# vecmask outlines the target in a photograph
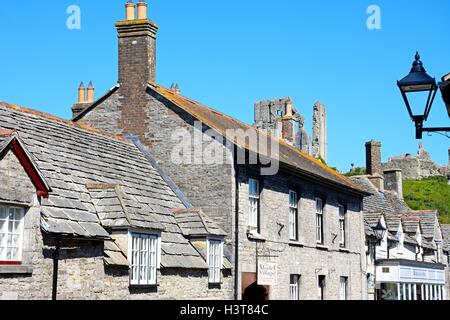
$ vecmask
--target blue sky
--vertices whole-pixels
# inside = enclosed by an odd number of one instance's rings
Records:
[[[428,73],[439,79],[450,70],[450,31],[448,27],[450,4],[449,0],[371,0],[315,0],[232,0],[222,1],[200,0],[149,1],[149,17],[159,25],[157,75],[158,83],[167,87],[174,82],[179,83],[183,94],[251,124],[253,120],[253,103],[259,100],[291,96],[297,109],[306,117],[307,129],[311,132],[312,106],[318,99],[328,107],[329,164],[348,171],[350,164],[365,165],[364,143],[372,138],[383,142],[383,158],[417,151],[418,141],[414,139],[414,128],[407,115],[395,82],[409,72],[415,51],[419,50]],[[124,0],[57,0],[25,0],[9,2],[6,10],[0,10],[0,37],[2,44],[0,51],[0,100],[69,118],[71,105],[76,99],[77,88],[80,82],[94,81],[97,97],[117,82],[117,37],[113,23],[124,18]],[[424,136],[425,146],[437,162],[446,163],[449,139],[436,135]],[[439,93],[427,126],[449,126],[449,120]],[[81,8],[81,30],[70,30],[66,27],[67,7],[73,3]],[[366,25],[368,15],[365,11],[373,3],[381,8],[382,30],[369,30]]]

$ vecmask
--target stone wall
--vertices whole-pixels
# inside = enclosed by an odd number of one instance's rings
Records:
[[[272,177],[262,177],[262,184],[264,188],[261,194],[261,235],[264,242],[256,242],[248,239],[247,234],[249,217],[248,200],[248,178],[255,175],[249,167],[241,167],[239,177],[240,188],[239,193],[240,254],[241,268],[240,272],[256,273],[256,251],[259,261],[277,262],[278,266],[278,284],[270,290],[270,299],[289,299],[289,282],[291,274],[301,275],[300,286],[300,299],[309,300],[314,300],[318,299],[317,291],[318,275],[325,275],[327,284],[326,293],[326,299],[339,299],[339,285],[340,277],[349,277],[349,298],[359,300],[366,298],[366,272],[363,225],[360,200],[334,192],[306,182],[286,174],[282,174]],[[301,196],[298,217],[299,233],[299,240],[295,242],[289,240],[289,188],[295,188]],[[324,246],[318,246],[316,242],[315,195],[325,196],[326,202],[324,224]],[[339,223],[338,203],[346,203],[348,207],[347,236],[347,248],[340,249],[337,235],[339,231]]]
[[[233,282],[229,271],[223,271],[223,283],[221,288],[209,288],[208,270],[166,269],[160,270],[158,276],[159,287],[148,289],[129,287],[129,268],[114,269],[104,265],[104,249],[102,241],[72,241],[64,240],[60,252],[58,279],[58,299],[64,300],[85,299],[93,300],[102,299],[106,300],[117,299],[231,299],[233,294]],[[9,152],[0,162],[0,186],[11,192],[2,194],[0,205],[9,205],[12,200],[15,206],[23,206],[26,210],[24,226],[22,265],[18,266],[0,265],[0,299],[17,300],[31,299],[42,300],[51,299],[53,278],[53,255],[55,248],[55,241],[43,234],[40,228],[40,199],[36,196],[36,191],[28,176],[13,153]],[[120,240],[119,244],[126,253],[128,245]],[[10,195],[10,199],[5,199],[6,195]]]

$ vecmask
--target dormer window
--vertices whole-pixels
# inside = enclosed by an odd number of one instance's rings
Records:
[[[20,266],[22,258],[22,248],[24,224],[24,208],[0,206],[0,264],[16,264]]]
[[[129,238],[129,256],[131,267],[130,284],[133,285],[140,286],[157,285],[157,270],[159,267],[161,247],[161,238],[159,234],[152,234],[131,232]]]
[[[223,262],[223,241],[215,239],[208,239],[208,247],[207,249],[208,253],[207,257],[207,261],[209,268],[209,283],[214,284],[221,284],[221,277]]]

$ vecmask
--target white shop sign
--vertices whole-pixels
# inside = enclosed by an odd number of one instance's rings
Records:
[[[258,285],[272,286],[277,285],[277,265],[276,263],[264,262],[259,262],[258,265]]]

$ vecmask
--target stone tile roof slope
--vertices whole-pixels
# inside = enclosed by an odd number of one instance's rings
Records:
[[[387,191],[381,192],[376,189],[367,176],[355,176],[350,178],[353,182],[366,190],[372,194],[372,195],[364,198],[363,203],[365,211],[369,212],[373,212],[392,213],[401,214],[411,212],[411,210],[403,200],[399,199],[395,193]]]
[[[438,224],[438,213],[435,209],[430,211],[412,211],[410,215],[415,216],[420,218],[421,229],[422,233],[425,238],[432,239],[435,237],[435,233],[436,227]]]
[[[129,263],[125,255],[119,247],[112,241],[105,241],[104,249],[105,255],[104,260],[106,264],[106,265],[113,266],[129,266]]]
[[[446,224],[441,225],[441,227],[443,235],[443,249],[450,253],[450,225]]]
[[[367,191],[354,183],[349,179],[333,170],[316,159],[290,146],[286,143],[271,136],[268,138],[279,144],[279,149],[278,153],[274,150],[271,158],[277,157],[281,162],[293,168],[298,172],[311,178],[315,178],[323,183],[327,183],[351,191],[360,195],[367,195]],[[240,129],[245,131],[253,128],[229,116],[214,110],[188,98],[155,84],[149,84],[149,89],[155,92],[201,121],[210,127],[216,130],[225,137],[227,130]],[[245,136],[237,135],[235,143],[242,148],[266,156],[271,155],[271,149],[264,153],[257,150],[257,146],[250,145]]]
[[[130,141],[48,115],[0,102],[0,129],[15,129],[52,189],[49,198],[42,201],[43,227],[48,231],[76,237],[93,237],[108,238],[109,234],[105,230],[97,214],[103,218],[106,226],[154,227],[162,231],[162,252],[161,263],[163,267],[200,268],[208,267],[198,253],[183,236],[181,230],[177,224],[171,209],[184,207],[179,199],[142,154]],[[107,184],[121,187],[116,190],[116,196],[112,196],[112,190],[105,190],[104,194],[95,189],[88,189],[89,184]],[[126,208],[121,212],[116,204],[123,192],[122,207]],[[129,214],[129,220],[124,219],[125,214]]]
[[[418,217],[413,217],[403,216],[402,219],[403,228],[406,233],[413,235],[415,235],[417,231],[417,229],[420,225],[420,218]]]
[[[212,236],[225,237],[227,234],[211,219],[200,209],[175,209],[173,211],[175,215],[175,219],[186,237],[201,237]]]
[[[401,221],[401,216],[393,214],[385,214],[384,216],[388,230],[392,233],[396,233],[398,232]]]

